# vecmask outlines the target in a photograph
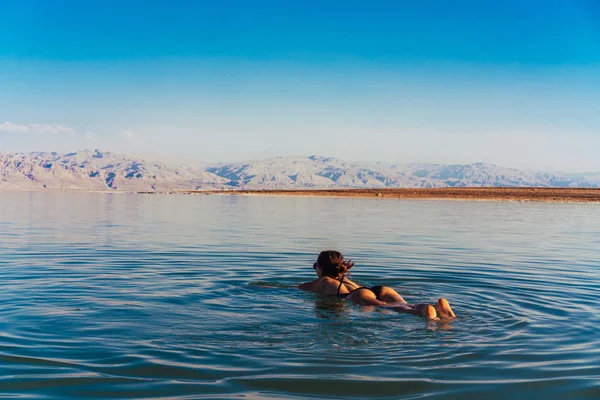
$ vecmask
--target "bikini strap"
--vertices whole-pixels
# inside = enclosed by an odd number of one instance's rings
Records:
[[[337,293],[338,298],[340,295],[340,290],[343,284],[344,278],[344,276],[342,276],[342,279],[340,281],[340,285],[338,286]]]

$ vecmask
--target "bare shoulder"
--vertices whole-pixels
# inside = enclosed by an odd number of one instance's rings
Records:
[[[311,291],[315,292],[319,282],[319,279],[303,283],[298,286],[298,288],[302,290]]]
[[[339,280],[328,277],[324,277],[322,280],[322,293],[330,295],[337,295],[339,289],[339,294],[344,294],[349,293],[347,289]]]
[[[328,277],[322,277],[322,278],[309,282],[304,283],[298,286],[299,289],[313,292],[318,293],[332,295],[336,295],[340,282],[332,278]],[[346,293],[347,289],[342,286],[341,289],[341,293]]]

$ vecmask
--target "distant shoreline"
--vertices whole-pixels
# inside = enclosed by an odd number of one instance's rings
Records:
[[[264,196],[292,196],[315,197],[393,199],[424,200],[491,201],[522,202],[571,203],[600,203],[600,188],[563,188],[529,187],[462,187],[460,188],[403,188],[365,189],[361,188],[353,189],[274,189],[204,190],[189,190],[181,189],[148,191],[144,190],[113,190],[48,188],[44,189],[30,188],[0,188],[0,192],[13,192],[17,191],[34,192],[71,192],[84,193],[162,195],[169,194],[198,195]]]
[[[547,202],[557,202],[600,203],[600,188],[505,188],[488,187],[474,188],[405,188],[383,189],[325,189],[303,190],[230,190],[186,191],[177,191],[173,193],[194,194],[249,195],[274,196],[311,196],[398,199],[450,200],[485,201]]]

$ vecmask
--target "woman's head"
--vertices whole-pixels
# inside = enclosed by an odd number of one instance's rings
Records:
[[[322,276],[327,276],[336,279],[344,275],[347,271],[351,269],[354,263],[349,260],[344,260],[343,256],[340,252],[332,250],[327,250],[320,253],[314,267],[315,269],[320,268]]]

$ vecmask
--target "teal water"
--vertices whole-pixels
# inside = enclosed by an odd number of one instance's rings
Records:
[[[598,399],[600,389],[600,209],[598,205],[315,198],[0,192],[0,397],[60,399],[105,398],[271,398],[294,399],[325,398],[406,398],[463,399],[467,396],[490,399]],[[442,295],[448,298],[459,318],[451,322],[427,322],[421,318],[383,309],[364,308],[294,289],[297,284],[313,278],[312,264],[320,250],[336,248],[355,261],[352,279],[367,285],[388,285],[397,289],[409,302],[434,301]]]

